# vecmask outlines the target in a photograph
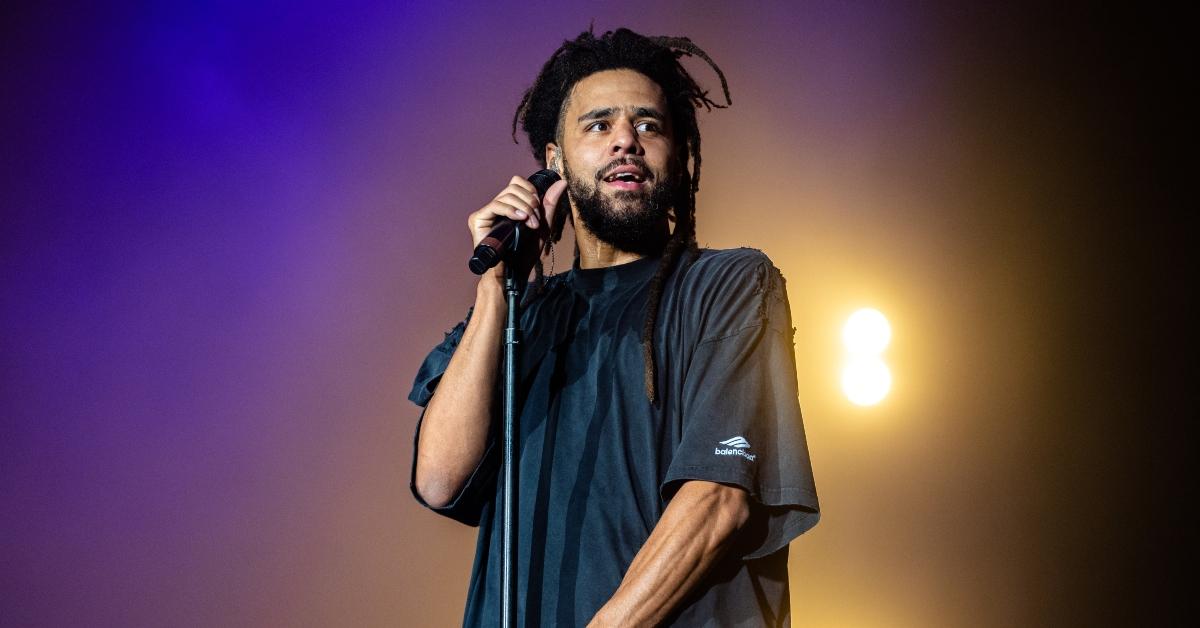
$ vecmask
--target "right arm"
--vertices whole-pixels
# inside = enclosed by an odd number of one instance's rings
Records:
[[[478,283],[474,310],[462,337],[433,395],[427,404],[417,438],[419,443],[414,473],[414,486],[422,499],[435,509],[449,504],[459,492],[483,457],[491,419],[492,396],[499,367],[502,330],[506,319],[505,297],[503,290],[503,263],[489,273],[485,273]],[[475,246],[489,233],[498,216],[521,220],[534,229],[551,223],[554,207],[566,186],[564,182],[556,182],[545,194],[545,221],[538,221],[540,204],[532,184],[520,177],[514,177],[509,185],[486,206],[470,215],[468,223]]]

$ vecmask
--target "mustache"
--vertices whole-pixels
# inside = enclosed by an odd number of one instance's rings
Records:
[[[655,179],[655,175],[644,160],[639,157],[627,157],[618,158],[608,163],[596,172],[595,179],[598,182],[602,181],[605,175],[614,169],[621,166],[631,165],[639,167],[645,175],[645,179],[648,181]]]

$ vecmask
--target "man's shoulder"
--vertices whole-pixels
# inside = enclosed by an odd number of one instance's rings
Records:
[[[745,247],[726,249],[716,249],[702,248],[698,257],[690,266],[687,273],[689,280],[703,282],[716,281],[720,282],[758,276],[775,266],[768,255],[759,249]]]
[[[681,307],[696,317],[697,322],[705,327],[707,336],[720,336],[775,318],[784,319],[775,306],[782,306],[782,313],[788,309],[784,276],[765,252],[753,248],[741,247],[721,250],[702,249],[699,258],[693,263],[677,288]],[[780,323],[790,329],[790,324]]]
[[[696,261],[705,260],[709,263],[726,264],[744,264],[749,265],[765,263],[771,263],[770,257],[760,249],[749,247],[738,247],[725,249],[700,248],[700,258]]]

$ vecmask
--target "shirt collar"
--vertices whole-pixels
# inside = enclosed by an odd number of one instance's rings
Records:
[[[612,292],[620,288],[645,285],[652,278],[658,267],[661,259],[661,255],[651,255],[629,262],[607,267],[585,269],[579,268],[579,258],[575,259],[570,275],[570,284],[575,291],[586,296]]]

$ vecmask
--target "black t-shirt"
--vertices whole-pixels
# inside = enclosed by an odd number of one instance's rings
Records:
[[[526,626],[584,626],[615,591],[679,485],[688,480],[705,480],[741,487],[751,494],[752,516],[735,543],[665,623],[676,626],[774,626],[790,624],[787,564],[788,542],[818,523],[819,510],[797,395],[793,330],[783,278],[766,255],[754,249],[704,250],[693,264],[672,274],[665,283],[654,337],[658,399],[652,405],[645,393],[641,333],[646,316],[650,281],[660,259],[651,257],[605,269],[573,269],[550,279],[543,294],[528,297],[521,317],[526,339],[519,347],[518,624]],[[497,481],[502,451],[499,376],[494,416],[483,460],[449,505],[432,510],[480,529],[463,625],[500,625],[502,483]],[[423,407],[429,400],[469,322],[465,320],[452,329],[422,364],[409,399]]]

